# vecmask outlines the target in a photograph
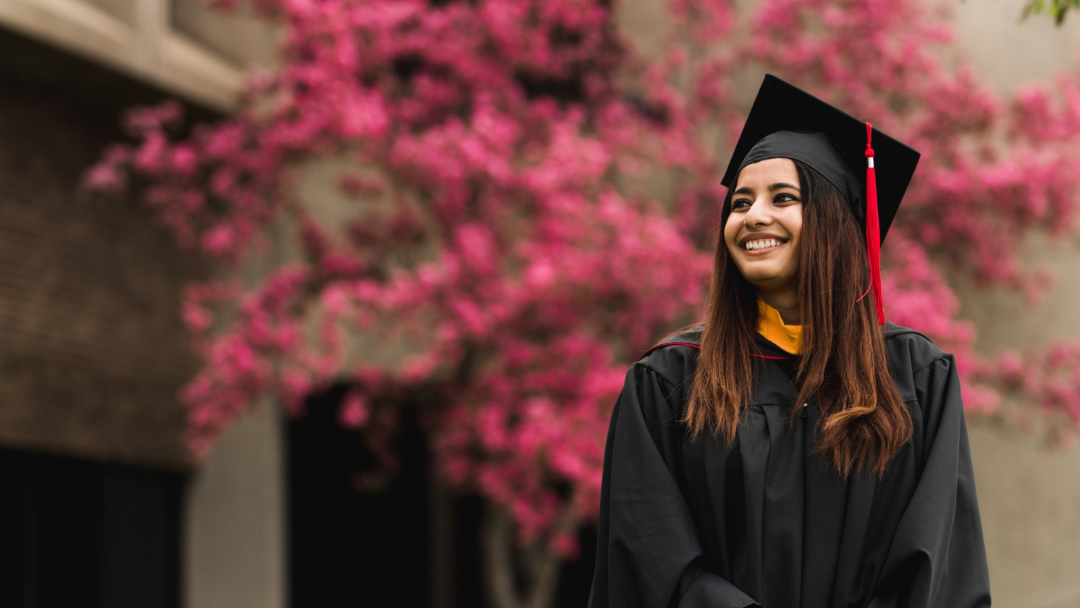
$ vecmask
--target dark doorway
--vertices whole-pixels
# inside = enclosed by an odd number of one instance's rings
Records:
[[[392,448],[401,456],[401,468],[380,488],[364,489],[364,476],[371,473],[377,463],[358,432],[339,426],[336,413],[345,388],[338,387],[309,400],[306,415],[291,422],[288,429],[290,581],[291,607],[296,608],[334,608],[342,606],[392,607],[423,607],[428,605],[429,558],[428,537],[427,453],[420,432],[408,415],[402,423],[400,438]]]
[[[339,386],[308,400],[306,415],[288,423],[290,600],[292,608],[329,608],[361,606],[368,608],[488,608],[484,596],[479,539],[484,507],[478,497],[440,499],[432,496],[429,472],[429,453],[413,412],[403,411],[399,436],[391,447],[401,460],[397,473],[376,489],[362,481],[376,464],[361,435],[338,424],[338,409],[347,387]],[[586,605],[595,553],[596,533],[588,530],[581,534],[581,557],[563,567],[555,606],[577,607]],[[441,532],[443,547],[432,542],[433,520],[440,520],[452,529]],[[432,563],[442,563],[443,572],[433,573]],[[446,509],[439,517],[432,517],[432,508]],[[433,560],[433,550],[443,553]]]

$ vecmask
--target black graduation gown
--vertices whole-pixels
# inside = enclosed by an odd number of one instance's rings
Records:
[[[796,361],[759,335],[758,346],[764,362],[748,409],[731,445],[709,435],[690,442],[679,420],[685,411],[690,380],[697,362],[700,329],[684,334],[651,351],[630,369],[610,422],[604,467],[596,569],[589,604],[590,608],[863,608],[969,608],[990,606],[989,580],[960,391],[954,360],[919,333],[889,323],[885,328],[886,346],[899,391],[912,414],[914,433],[880,479],[866,473],[845,480],[813,450],[812,433],[819,416],[814,402],[801,407],[801,413],[789,424],[797,391],[791,380]]]

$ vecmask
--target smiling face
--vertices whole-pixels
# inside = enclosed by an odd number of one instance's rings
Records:
[[[796,301],[798,292],[799,253],[800,237],[803,221],[802,198],[797,168],[792,160],[781,158],[772,158],[747,165],[739,174],[731,199],[731,208],[724,229],[724,239],[728,252],[745,279],[756,288],[766,301],[775,300]]]

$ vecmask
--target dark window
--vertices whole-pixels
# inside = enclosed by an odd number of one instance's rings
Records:
[[[17,608],[178,608],[179,602],[178,530],[183,475],[0,449],[0,606]]]

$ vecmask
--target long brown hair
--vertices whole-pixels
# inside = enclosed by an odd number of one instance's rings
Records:
[[[804,348],[795,380],[799,392],[796,404],[816,400],[821,416],[817,447],[845,477],[864,468],[880,476],[911,435],[913,421],[893,382],[881,328],[877,323],[872,293],[862,297],[870,280],[864,243],[858,225],[838,189],[807,165],[795,160],[804,203],[799,262],[799,296]],[[733,188],[728,191],[723,208],[699,360],[684,421],[695,438],[708,429],[732,443],[743,410],[749,399],[761,360],[751,356],[758,320],[756,289],[741,275],[725,245],[723,227],[729,219]]]

